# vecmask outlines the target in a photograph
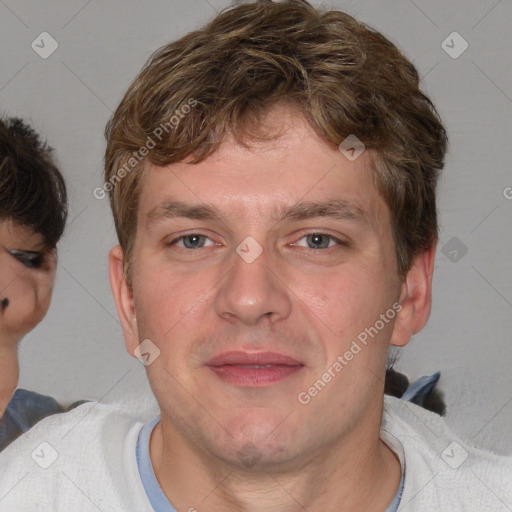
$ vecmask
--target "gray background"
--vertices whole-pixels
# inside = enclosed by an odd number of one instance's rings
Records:
[[[503,192],[512,185],[510,166],[512,93],[511,31],[512,7],[510,0],[452,1],[400,0],[340,1],[321,4],[340,8],[383,32],[414,62],[423,78],[423,87],[437,106],[450,135],[450,150],[438,193],[442,228],[435,273],[433,312],[429,324],[401,354],[398,367],[412,379],[440,370],[448,408],[448,420],[455,430],[476,443],[504,453],[512,453],[512,438],[508,427],[512,420],[511,330],[512,326],[512,202]],[[130,82],[154,49],[203,24],[230,2],[221,0],[153,1],[142,2],[79,0],[37,2],[33,0],[0,0],[0,112],[25,118],[52,143],[70,190],[70,219],[65,237],[59,245],[60,261],[53,302],[45,321],[22,341],[20,355],[22,368],[20,386],[54,396],[65,403],[80,398],[114,400],[128,390],[149,392],[142,364],[127,355],[109,286],[107,253],[116,240],[107,200],[94,199],[93,190],[102,184],[103,128]],[[44,60],[30,46],[42,32],[48,32],[58,43],[58,50]],[[455,30],[468,42],[468,49],[455,60],[440,45]],[[461,44],[447,40],[456,51]],[[461,257],[463,245],[468,252]]]

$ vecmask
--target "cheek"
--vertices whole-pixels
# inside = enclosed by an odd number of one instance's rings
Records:
[[[139,331],[139,335],[162,340],[167,337],[175,335],[175,329],[179,327],[183,328],[189,325],[197,315],[203,301],[202,298],[208,289],[204,281],[200,279],[198,274],[184,277],[178,273],[172,273],[167,269],[161,268],[155,265],[149,265],[146,270],[134,272],[134,303]]]
[[[392,308],[394,301],[394,289],[383,274],[383,268],[376,269],[375,266],[347,265],[317,281],[304,280],[297,296],[301,299],[297,303],[303,317],[315,327],[325,345],[327,356],[327,366],[333,365],[339,356],[346,356],[342,364],[347,364],[342,373],[350,376],[349,382],[361,384],[361,379],[374,379],[376,374],[380,374],[382,366],[385,362],[394,320],[396,313]],[[361,368],[372,368],[372,371],[361,371]],[[346,380],[338,378],[347,386]],[[385,316],[383,321],[381,315]]]
[[[337,271],[324,276],[313,281],[307,277],[296,283],[298,301],[319,319],[323,321],[333,334],[341,334],[353,331],[365,326],[370,322],[374,323],[380,313],[384,313],[387,308],[391,306],[391,294],[382,281],[382,277],[374,270],[357,267],[353,265],[347,265]]]

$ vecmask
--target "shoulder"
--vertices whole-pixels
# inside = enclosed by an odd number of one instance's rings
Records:
[[[52,397],[40,394],[35,392],[22,389],[17,389],[14,394],[8,406],[7,411],[17,415],[31,415],[45,413],[45,415],[58,413],[63,410],[56,400]]]
[[[14,394],[9,403],[0,422],[0,450],[3,449],[20,435],[25,432],[42,419],[50,415],[62,412],[63,410],[56,400],[51,397],[18,388]]]
[[[6,495],[9,503],[27,506],[39,503],[37,510],[53,510],[57,502],[62,509],[89,510],[79,507],[85,495],[91,499],[103,503],[102,510],[117,510],[124,499],[122,490],[128,491],[138,485],[135,450],[138,434],[146,421],[157,413],[154,407],[136,403],[108,404],[88,402],[69,412],[48,417],[39,423],[0,453],[0,497]],[[46,499],[50,505],[47,509],[41,505]]]
[[[141,398],[136,397],[113,404],[106,404],[94,401],[86,402],[68,412],[46,417],[0,454],[1,460],[14,454],[33,449],[35,443],[45,441],[54,443],[67,449],[72,447],[72,452],[84,449],[88,452],[104,439],[114,436],[114,441],[119,434],[127,431],[135,424],[142,424],[159,412],[155,402],[151,404]],[[4,465],[0,464],[0,471]]]
[[[512,457],[496,454],[479,447],[470,441],[462,438],[451,429],[444,418],[417,405],[392,397],[385,397],[382,427],[385,442],[399,442],[405,461],[405,483],[403,501],[411,501],[413,510],[442,510],[452,511],[511,510],[502,504],[512,508]]]

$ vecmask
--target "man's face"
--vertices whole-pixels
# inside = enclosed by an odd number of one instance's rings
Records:
[[[126,334],[130,353],[146,338],[161,352],[147,368],[150,383],[162,410],[162,431],[174,432],[218,458],[241,464],[246,455],[263,464],[278,464],[319,453],[341,438],[360,438],[380,424],[385,361],[395,321],[390,311],[401,295],[401,281],[397,274],[389,211],[374,185],[367,152],[351,162],[335,147],[324,144],[300,116],[292,111],[277,107],[267,115],[266,124],[284,129],[279,138],[244,149],[228,139],[217,152],[199,164],[178,163],[149,170],[142,185],[134,250],[132,335]],[[367,333],[367,345],[353,343],[363,331]],[[202,208],[185,217],[180,208]],[[215,210],[217,217],[208,217],[205,207]]]

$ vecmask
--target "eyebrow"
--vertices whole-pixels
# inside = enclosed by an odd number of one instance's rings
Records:
[[[310,201],[300,202],[290,206],[281,205],[275,210],[270,218],[277,223],[287,220],[292,221],[305,220],[318,217],[324,217],[357,222],[363,224],[368,224],[369,220],[367,211],[356,203],[342,199],[334,199],[321,202]],[[185,218],[197,220],[210,220],[223,222],[223,218],[218,208],[210,204],[191,204],[175,200],[169,200],[161,203],[148,212],[146,216],[146,226],[168,219],[177,218]]]

